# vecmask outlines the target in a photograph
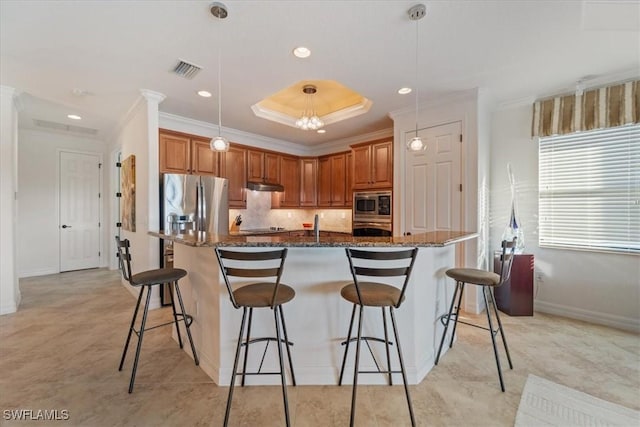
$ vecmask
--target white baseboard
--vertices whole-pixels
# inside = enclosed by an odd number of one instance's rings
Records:
[[[536,300],[534,303],[535,311],[561,316],[616,328],[638,333],[640,330],[640,319],[624,317],[567,306]]]
[[[61,272],[56,268],[44,268],[46,269],[42,269],[28,270],[19,272],[18,278],[24,278],[40,276],[55,274],[57,274]]]
[[[2,315],[14,313],[17,311],[17,304],[12,301],[8,304],[4,304],[0,305],[0,315]]]

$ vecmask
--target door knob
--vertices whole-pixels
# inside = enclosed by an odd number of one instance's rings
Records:
[[[72,227],[67,225],[62,225],[62,227],[63,229],[70,228]]]

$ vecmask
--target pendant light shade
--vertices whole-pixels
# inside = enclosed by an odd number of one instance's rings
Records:
[[[218,47],[218,87],[218,136],[212,139],[210,143],[210,148],[212,151],[225,152],[229,149],[229,141],[221,135],[222,131],[222,102],[221,79],[222,66],[221,61],[221,52],[220,27],[221,23],[218,22],[218,41],[217,39]],[[225,18],[229,15],[225,5],[219,2],[214,2],[210,7],[211,14],[216,17],[218,21]]]
[[[423,151],[427,148],[426,144],[418,134],[418,56],[419,48],[418,21],[426,15],[426,7],[422,4],[417,4],[410,8],[408,12],[410,19],[416,23],[415,61],[415,137],[407,141],[406,146],[407,150],[412,151]]]

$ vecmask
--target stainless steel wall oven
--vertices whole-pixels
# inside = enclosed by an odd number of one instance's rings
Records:
[[[353,236],[392,236],[392,192],[388,190],[384,191],[377,191],[355,192],[353,203]]]

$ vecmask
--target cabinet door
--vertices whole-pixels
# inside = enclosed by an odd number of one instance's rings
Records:
[[[317,194],[317,205],[325,207],[331,206],[332,197],[331,192],[332,175],[331,166],[331,157],[322,157],[318,159],[318,171]]]
[[[170,134],[159,133],[159,158],[160,166],[159,168],[161,173],[180,173],[185,174],[190,173],[190,138],[186,136],[182,136]]]
[[[264,157],[263,176],[265,182],[272,183],[280,183],[280,156],[274,153],[264,153]]]
[[[317,159],[312,159],[309,158],[300,160],[300,179],[301,183],[300,202],[300,206],[309,207],[313,207],[317,206],[316,184],[317,180]]]
[[[260,151],[249,150],[247,154],[248,155],[247,170],[247,177],[248,181],[263,182],[264,174],[264,152]]]
[[[371,146],[371,178],[374,188],[393,187],[393,159],[392,144],[391,140],[386,142],[376,143]]]
[[[272,205],[283,207],[299,207],[300,205],[301,184],[300,177],[300,163],[299,159],[295,157],[281,156],[280,159],[280,178],[279,182],[284,186],[284,192],[280,193],[272,193]],[[274,198],[278,198],[275,204],[274,202]]]
[[[353,148],[352,151],[353,161],[352,170],[353,186],[354,188],[363,189],[369,188],[371,181],[370,169],[371,169],[371,145],[366,145]]]
[[[191,166],[191,173],[201,175],[219,176],[219,157],[217,152],[211,150],[210,145],[210,141],[204,140],[192,139],[191,151],[192,153]]]
[[[341,207],[345,206],[346,196],[346,158],[345,154],[338,154],[330,157],[331,167],[331,206],[336,207]]]
[[[229,195],[229,207],[234,208],[246,208],[246,187],[247,175],[246,171],[247,159],[247,149],[230,146],[228,151],[222,154],[221,159],[221,176],[229,180],[228,197]]]
[[[345,163],[345,172],[346,176],[345,181],[345,207],[352,207],[353,203],[353,157],[352,153],[347,153],[345,157],[346,158]]]

